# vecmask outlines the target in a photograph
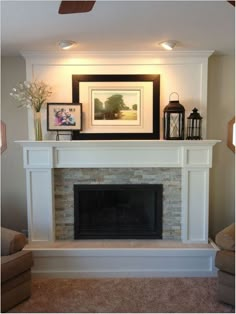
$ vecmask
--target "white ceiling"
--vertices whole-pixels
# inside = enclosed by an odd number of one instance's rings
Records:
[[[167,39],[173,39],[178,41],[177,51],[204,50],[214,50],[219,54],[234,54],[235,42],[235,8],[225,0],[221,1],[97,1],[92,11],[88,13],[58,15],[59,1],[1,1],[1,43],[2,55],[18,55],[23,51],[46,51],[55,52],[59,51],[58,42],[62,39],[70,39],[78,42],[77,46],[71,50],[82,51],[154,51],[163,50],[157,43]]]

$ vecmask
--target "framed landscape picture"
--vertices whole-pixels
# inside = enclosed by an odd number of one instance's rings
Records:
[[[81,130],[82,128],[82,104],[80,103],[48,103],[47,106],[47,129],[50,131],[63,131],[61,130],[68,131]]]
[[[80,132],[73,132],[73,140],[120,139],[159,139],[160,79],[160,75],[72,75],[72,82],[73,102],[78,102],[83,104],[83,111],[82,115],[83,123],[83,130]]]

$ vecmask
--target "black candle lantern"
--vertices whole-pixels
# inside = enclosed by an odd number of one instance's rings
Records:
[[[202,118],[198,112],[198,110],[199,109],[195,108],[191,111],[193,111],[189,116],[187,119],[187,138],[185,139],[194,140],[198,140],[202,139],[201,134],[201,126]]]
[[[179,102],[179,95],[174,92],[170,94],[169,99],[169,103],[164,109],[164,139],[169,140],[183,140],[184,138],[184,130],[185,114],[185,110],[183,106]],[[178,96],[178,100],[170,100],[170,99],[173,94],[175,94]]]

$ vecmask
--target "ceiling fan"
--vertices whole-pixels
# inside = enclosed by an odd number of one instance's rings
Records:
[[[59,9],[59,14],[64,14],[79,13],[83,13],[91,11],[96,1],[82,0],[78,1],[61,1],[61,3]],[[235,1],[226,1],[229,3],[234,6],[235,6]]]
[[[235,1],[226,1],[229,3],[234,6],[235,6]]]
[[[96,1],[81,0],[79,1],[61,1],[61,2],[58,13],[61,14],[81,13],[83,13],[91,11]]]

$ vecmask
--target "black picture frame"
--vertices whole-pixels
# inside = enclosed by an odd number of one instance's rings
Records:
[[[47,130],[50,131],[81,131],[82,129],[82,104],[80,103],[47,103]],[[56,117],[56,113],[58,113],[59,112],[64,112],[64,119],[60,121],[60,124],[55,122]],[[70,116],[66,116],[67,112],[71,115]]]
[[[72,98],[74,103],[78,102],[82,102],[80,95],[80,87],[81,83],[88,82],[94,83],[103,82],[113,83],[119,85],[120,82],[127,82],[127,87],[132,81],[131,85],[137,83],[137,87],[143,82],[152,82],[152,115],[151,119],[152,125],[152,130],[149,132],[140,132],[131,133],[127,132],[123,133],[115,132],[105,133],[87,133],[85,127],[82,132],[73,131],[72,139],[75,140],[149,140],[153,139],[157,140],[160,139],[160,129],[159,125],[160,117],[160,74],[149,75],[143,74],[139,75],[133,74],[124,75],[116,74],[114,75],[110,74],[108,75],[72,75]],[[83,108],[85,108],[85,104],[83,104]],[[83,118],[83,112],[82,114],[82,120]]]

